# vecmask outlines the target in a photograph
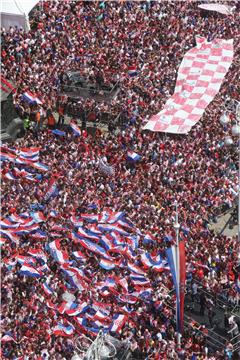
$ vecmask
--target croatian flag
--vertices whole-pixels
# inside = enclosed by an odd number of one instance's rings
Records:
[[[31,249],[27,252],[32,256],[42,260],[45,264],[47,262],[47,258],[44,252],[40,249]]]
[[[107,220],[107,223],[112,224],[117,222],[121,219],[122,219],[125,214],[123,213],[125,212],[113,212],[113,214],[112,212]]]
[[[100,310],[98,310],[95,314],[93,318],[93,320],[94,322],[98,320],[98,321],[103,322],[109,322],[109,318],[108,315]]]
[[[88,222],[98,222],[99,216],[95,214],[81,214],[81,219],[82,219]]]
[[[131,280],[135,286],[149,286],[150,284],[149,280],[148,280],[143,276],[138,276],[135,274],[131,275],[130,276]]]
[[[11,229],[18,228],[19,226],[19,224],[14,224],[10,221],[8,219],[4,219],[0,221],[0,225],[2,229],[4,228],[8,229],[6,228]]]
[[[42,275],[43,274],[31,266],[25,263],[25,265],[24,263],[19,271],[20,274],[23,275],[29,276],[31,277],[40,278]]]
[[[77,306],[77,304],[73,302],[64,301],[61,305],[57,307],[57,309],[60,314],[64,314],[67,310],[72,310],[76,308]]]
[[[76,124],[72,121],[70,121],[70,124],[69,124],[71,128],[76,136],[81,136],[81,131],[79,127],[76,125],[78,124]]]
[[[19,243],[19,237],[15,234],[14,234],[8,230],[0,229],[0,233],[4,236],[5,234],[5,238],[6,237],[15,243]]]
[[[115,314],[113,317],[113,322],[109,329],[112,332],[120,333],[119,332],[122,328],[127,320],[127,316],[122,314]]]
[[[54,179],[52,178],[51,177],[47,191],[45,195],[44,200],[47,201],[52,197],[56,197],[58,194],[58,190],[57,185]]]
[[[39,211],[37,212],[31,212],[30,214],[36,223],[45,222],[46,220],[46,219],[43,213]]]
[[[84,263],[87,261],[87,257],[80,251],[76,251],[72,253],[75,258],[80,261]]]
[[[30,103],[33,103],[42,104],[42,103],[34,94],[29,91],[28,91],[24,93],[23,94],[23,98],[26,102]]]
[[[68,323],[68,326],[64,325],[60,323],[58,323],[58,325],[53,328],[53,334],[57,336],[64,336],[64,337],[73,335],[74,333],[75,328],[74,327],[72,324]]]
[[[53,291],[47,283],[46,282],[42,284],[42,288],[46,295],[48,295],[48,296],[53,294]]]
[[[103,235],[99,243],[108,251],[108,250],[113,248],[114,247],[113,243],[113,239],[111,235],[109,234],[105,235],[107,236]]]
[[[52,133],[58,136],[65,136],[66,134],[66,132],[56,129],[55,130],[51,130]]]
[[[39,228],[35,233],[30,235],[31,237],[32,238],[36,240],[42,240],[46,238],[47,236],[47,234],[41,230]]]
[[[20,156],[27,158],[37,157],[39,156],[39,152],[40,148],[22,148],[20,151]]]
[[[184,304],[185,290],[186,272],[185,249],[185,242],[180,240],[179,245],[179,250],[176,245],[174,245],[166,250],[167,259],[169,264],[176,292],[177,324],[177,331],[182,333],[183,329],[184,313]],[[179,269],[177,269],[177,264],[179,264]]]
[[[16,177],[10,172],[8,172],[4,174],[4,178],[8,179],[9,180],[16,180]]]
[[[75,227],[81,227],[83,223],[82,219],[79,219],[79,218],[75,216],[71,216],[70,219],[70,220],[73,224]]]
[[[69,316],[76,316],[87,311],[89,308],[88,304],[85,302],[81,303],[83,304],[78,304],[74,309],[70,309],[66,310],[66,314]]]
[[[21,264],[26,264],[32,266],[34,266],[36,264],[36,260],[34,258],[27,256],[22,255],[18,255],[17,257],[17,261]]]
[[[50,242],[48,246],[51,252],[51,253],[55,260],[61,264],[62,264],[66,263],[69,259],[68,254],[66,251],[62,251],[60,245],[60,240],[55,240],[55,241]]]
[[[140,275],[145,275],[145,272],[137,266],[135,264],[128,262],[128,265],[127,266],[130,271]]]
[[[16,344],[16,341],[13,336],[11,332],[7,332],[2,336],[1,341],[2,343],[11,342],[9,341],[14,341]]]
[[[91,239],[99,241],[97,240],[99,240],[99,236],[98,236],[90,231],[88,230],[84,230],[84,228],[80,227],[78,229],[78,235],[82,237]]]
[[[28,161],[34,162],[37,162],[39,159],[39,155],[33,155],[31,156],[23,155],[21,152],[20,150],[20,157],[17,159],[20,159],[20,164],[22,160],[25,164],[26,159]],[[19,161],[16,162],[19,163]]]
[[[128,75],[131,77],[138,75],[137,67],[133,65],[134,66],[129,66],[128,69]]]
[[[139,161],[141,158],[142,157],[138,154],[132,151],[128,151],[127,155],[127,159],[131,161]]]
[[[103,231],[115,231],[122,235],[126,236],[129,235],[128,232],[127,232],[119,226],[111,224],[100,224],[96,227],[100,230]]]
[[[14,162],[16,158],[16,155],[10,154],[4,154],[6,153],[2,154],[1,152],[0,159],[2,161],[10,161]]]
[[[99,264],[101,268],[105,269],[106,270],[111,270],[115,268],[115,264],[110,261],[106,259],[101,259]]]
[[[94,243],[89,240],[85,239],[79,239],[79,243],[85,248],[88,250],[100,255],[106,258],[110,258],[109,257],[106,253],[105,249],[98,245]]]
[[[43,171],[48,171],[49,169],[49,167],[48,166],[38,162],[34,162],[30,165],[33,167],[38,170]]]

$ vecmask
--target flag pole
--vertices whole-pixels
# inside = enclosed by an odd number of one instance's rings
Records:
[[[176,235],[176,263],[177,275],[176,273],[177,279],[178,293],[180,297],[180,272],[179,253],[179,233],[180,225],[178,222],[178,203],[179,202],[175,201],[175,205],[176,211],[174,227]],[[181,340],[180,329],[178,328],[179,324],[180,314],[180,308],[178,305],[177,298],[176,300],[176,318],[177,338],[177,344],[180,348],[181,344]]]

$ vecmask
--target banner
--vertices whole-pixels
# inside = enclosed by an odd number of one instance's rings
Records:
[[[198,5],[199,8],[210,11],[214,11],[225,15],[230,15],[232,12],[232,7],[222,4],[214,3],[211,3],[207,4],[202,4]]]
[[[157,114],[151,117],[147,123],[143,127],[143,129],[160,132],[180,134],[187,134],[195,124],[199,121],[207,107],[218,93],[224,78],[233,60],[233,39],[228,40],[216,39],[209,43],[206,38],[198,37],[196,39],[197,45],[186,53],[179,68],[174,94],[168,99],[163,109]]]

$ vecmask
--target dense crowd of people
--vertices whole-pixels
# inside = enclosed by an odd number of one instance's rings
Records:
[[[3,335],[11,333],[11,340],[2,341],[2,357],[8,359],[70,359],[78,345],[85,341],[85,335],[94,339],[96,335],[89,325],[96,314],[93,303],[101,303],[110,320],[102,323],[103,328],[109,326],[115,314],[123,314],[126,319],[120,330],[110,332],[116,337],[129,340],[134,359],[229,359],[233,357],[231,344],[226,342],[225,349],[212,354],[206,343],[207,330],[200,331],[192,326],[184,330],[180,349],[176,343],[173,285],[168,267],[164,267],[159,271],[145,267],[142,254],[148,253],[152,259],[166,259],[165,249],[175,242],[174,220],[176,199],[179,206],[180,238],[186,241],[187,279],[197,280],[208,290],[224,297],[226,301],[236,304],[239,298],[239,274],[240,260],[237,239],[215,234],[209,227],[221,207],[232,207],[235,201],[238,168],[236,148],[223,145],[229,129],[218,124],[226,99],[240,100],[238,83],[239,73],[236,60],[240,53],[239,34],[239,3],[230,2],[237,7],[232,15],[226,16],[200,10],[197,2],[127,2],[92,2],[52,1],[40,3],[31,19],[31,29],[28,33],[18,28],[2,29],[2,75],[16,84],[17,90],[14,96],[15,105],[24,118],[40,111],[43,120],[66,103],[67,99],[59,99],[59,80],[63,71],[75,69],[92,81],[100,70],[106,84],[117,78],[122,90],[107,104],[99,104],[94,100],[79,100],[82,109],[98,108],[115,114],[121,111],[125,119],[125,127],[119,132],[88,134],[84,131],[80,136],[75,136],[70,129],[61,128],[65,134],[56,134],[46,127],[27,131],[23,139],[2,149],[2,217],[8,232],[3,233],[2,258],[2,315],[1,322]],[[210,40],[216,37],[234,40],[235,58],[218,95],[209,106],[201,120],[186,137],[147,132],[141,129],[145,119],[160,110],[174,89],[177,69],[185,52],[195,45],[195,35],[205,36]],[[99,266],[100,256],[73,240],[72,233],[77,229],[76,222],[81,220],[80,227],[93,232],[91,223],[80,218],[82,214],[101,214],[105,212],[124,212],[131,223],[123,223],[117,221],[119,241],[123,241],[125,235],[119,234],[119,227],[137,238],[133,254],[126,251],[111,256],[117,264],[113,269],[107,270]],[[72,266],[80,268],[85,286],[78,288],[71,283],[63,271],[63,263],[56,260],[47,246],[60,238],[60,252],[67,252]],[[92,309],[79,317],[87,320],[88,328],[59,309],[67,292],[79,303],[85,302]],[[25,229],[13,238],[8,233],[18,223],[22,226],[33,211],[41,212],[44,218],[32,232]],[[132,277],[132,271],[128,266],[129,261],[143,271],[151,295],[142,296]],[[31,160],[11,161],[27,149],[40,149],[36,160],[48,167],[44,170],[32,166]],[[75,327],[74,333],[66,337],[58,336],[54,329],[59,322]],[[20,273],[25,262],[36,269],[42,268],[44,275],[36,278]],[[33,108],[21,95],[30,89],[43,103]],[[114,175],[108,176],[100,171],[99,160],[114,168]],[[48,260],[32,262],[31,250],[42,251]],[[53,182],[58,190],[57,196],[46,197]],[[133,151],[141,157],[138,161],[129,161],[128,152]],[[138,73],[133,78],[128,75],[129,66],[135,66]],[[48,294],[42,283],[47,283],[54,293]],[[72,254],[81,250],[82,259],[75,259]],[[105,284],[109,278],[114,279],[115,285]],[[95,233],[98,225],[93,221]],[[236,116],[231,113],[233,123]],[[30,177],[23,175],[26,170]]]

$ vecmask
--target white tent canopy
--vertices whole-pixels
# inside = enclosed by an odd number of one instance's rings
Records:
[[[21,25],[26,31],[28,27],[28,15],[33,8],[39,1],[40,0],[2,0],[0,1],[1,9],[0,7],[1,15],[1,26],[5,28],[6,30],[11,26],[16,26],[20,27]]]

